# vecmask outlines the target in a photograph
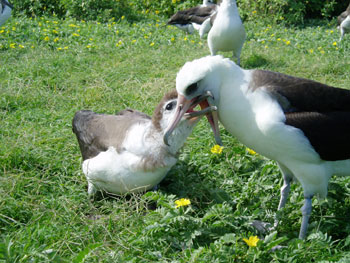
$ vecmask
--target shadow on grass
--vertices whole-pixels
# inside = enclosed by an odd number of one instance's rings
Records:
[[[245,68],[251,68],[264,67],[272,63],[267,59],[261,55],[257,54],[253,54],[253,55],[248,58],[248,59],[244,61],[243,66]]]

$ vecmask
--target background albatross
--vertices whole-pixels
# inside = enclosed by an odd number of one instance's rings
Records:
[[[91,111],[78,111],[75,115],[73,121],[73,131],[76,135],[83,159],[82,169],[88,181],[88,193],[93,194],[98,190],[102,190],[116,194],[121,194],[135,192],[142,192],[152,188],[162,180],[170,169],[177,162],[177,152],[183,145],[186,139],[199,119],[201,112],[192,112],[183,117],[170,140],[172,142],[170,147],[163,143],[164,131],[174,116],[177,100],[177,92],[173,91],[165,95],[155,110],[152,118],[141,112],[133,110],[125,110],[115,115],[98,114]]]
[[[215,13],[217,9],[217,5],[210,0],[203,0],[203,4],[201,5],[184,10],[179,11],[172,16],[167,23],[169,25],[173,25],[177,27],[182,30],[191,34],[196,30],[200,29],[202,23],[208,18]]]
[[[350,176],[350,91],[332,87],[311,80],[294,77],[275,72],[260,70],[244,70],[231,61],[220,56],[210,56],[186,63],[178,73],[176,80],[176,86],[178,93],[178,103],[174,120],[168,128],[164,137],[165,143],[180,119],[197,97],[209,92],[212,96],[207,104],[217,105],[217,115],[212,113],[212,127],[217,121],[217,117],[225,128],[229,132],[245,145],[259,153],[278,162],[284,180],[278,209],[284,208],[290,189],[290,184],[293,178],[297,179],[303,187],[305,201],[302,209],[302,223],[299,234],[299,238],[305,238],[312,207],[312,196],[326,197],[329,179],[333,175]],[[219,130],[214,127],[217,139]]]
[[[212,56],[216,55],[218,51],[233,51],[233,58],[236,58],[238,66],[240,63],[240,56],[242,48],[246,38],[246,34],[244,26],[239,15],[238,9],[235,0],[223,0],[219,7],[214,19],[210,19],[205,22],[202,29],[200,30],[208,30],[203,28],[207,28],[206,24],[213,24],[208,34],[208,45]]]

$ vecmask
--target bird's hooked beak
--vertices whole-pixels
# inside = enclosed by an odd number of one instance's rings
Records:
[[[217,144],[222,145],[218,124],[217,108],[213,104],[213,96],[209,91],[205,94],[196,97],[191,100],[186,99],[184,95],[178,94],[176,111],[174,117],[172,121],[166,130],[164,135],[163,140],[166,145],[169,145],[168,140],[173,131],[181,120],[183,116],[189,118],[206,115],[209,122],[214,133],[214,136]],[[200,111],[192,111],[195,106],[200,105],[201,109]]]

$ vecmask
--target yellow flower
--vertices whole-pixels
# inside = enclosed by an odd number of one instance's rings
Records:
[[[308,51],[312,54],[314,51],[315,50],[311,49]]]
[[[160,12],[161,11],[156,10],[155,13],[156,14],[158,15]]]
[[[211,152],[214,154],[221,154],[224,147],[219,145],[216,145],[211,148]]]
[[[333,44],[333,46],[337,46],[337,42],[333,42],[332,46]]]
[[[249,239],[243,238],[243,239],[249,247],[256,247],[258,242],[260,239],[256,236],[250,236]]]
[[[247,148],[248,153],[252,155],[256,155],[257,153],[253,150],[249,148]]]
[[[255,10],[251,12],[254,14],[256,14],[258,12]]]
[[[67,50],[68,48],[68,46],[66,46],[62,49]]]
[[[92,46],[91,45],[87,45],[86,48],[90,49]]]
[[[188,40],[186,36],[184,39],[184,41],[187,41]]]
[[[16,44],[14,43],[12,43],[8,46],[13,49],[14,49]]]
[[[176,4],[176,0],[172,0],[172,3],[175,4]]]
[[[181,199],[175,201],[176,206],[175,208],[181,207],[183,206],[187,206],[191,204],[190,200],[185,198],[181,198]]]
[[[135,40],[130,41],[134,44],[135,42],[136,44],[136,40]]]
[[[74,33],[72,35],[77,37],[81,36],[79,34],[75,33]]]
[[[173,36],[171,39],[171,42],[174,42],[175,40],[175,38]]]
[[[24,46],[20,44],[19,44],[19,48],[22,48],[23,50]]]
[[[149,44],[151,45],[149,46],[154,46],[154,42],[153,42]]]
[[[58,31],[54,29],[53,31],[52,29],[52,33],[57,34],[58,34]]]
[[[44,39],[45,41],[49,41],[50,39],[47,35]]]
[[[4,33],[4,30],[0,30],[0,34]]]
[[[124,14],[121,18],[121,20],[124,20],[125,18]]]
[[[290,45],[291,42],[289,40],[285,42],[287,44],[285,45]]]
[[[53,41],[56,42],[60,41],[58,40],[60,39],[56,37]]]

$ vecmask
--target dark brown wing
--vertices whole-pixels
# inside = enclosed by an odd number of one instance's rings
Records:
[[[273,96],[278,100],[285,112],[319,112],[350,111],[350,92],[349,90],[332,87],[315,81],[291,76],[280,73],[261,70],[254,70],[250,88],[254,90],[260,88],[264,88]]]
[[[284,111],[286,118],[286,124],[301,129],[311,144],[323,160],[331,161],[349,159],[350,157],[350,91],[333,87],[307,79],[298,78],[283,74],[274,72],[259,70],[253,71],[253,77],[250,88],[254,90],[262,88],[269,92],[271,96],[275,98],[281,106]]]
[[[346,18],[349,14],[347,11],[342,12],[339,16],[338,15],[337,22],[339,26]]]
[[[172,25],[176,24],[180,24],[185,25],[185,24],[194,23],[201,24],[215,12],[215,6],[203,7],[198,6],[185,10],[179,11],[176,13],[169,19],[168,24]]]
[[[152,119],[147,115],[137,111],[127,110],[121,112],[117,115],[110,115],[98,114],[91,111],[83,110],[77,112],[74,117],[72,123],[73,127],[73,131],[76,135],[79,144],[83,159],[84,160],[94,157],[103,151],[106,151],[110,146],[114,146],[118,152],[120,152],[123,141],[129,128],[136,123],[149,121]]]
[[[286,124],[301,129],[305,135],[309,140],[311,144],[323,160],[332,161],[350,159],[350,111],[345,112],[329,112],[325,113],[311,112],[306,112],[286,113]]]

